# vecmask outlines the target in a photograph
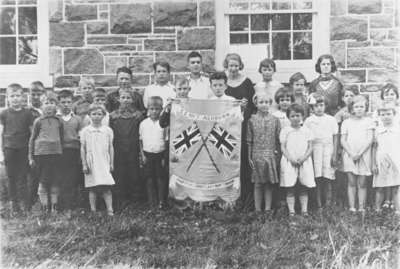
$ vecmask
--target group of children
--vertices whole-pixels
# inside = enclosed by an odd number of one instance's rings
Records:
[[[107,214],[112,216],[115,208],[121,209],[132,199],[134,190],[140,195],[141,178],[145,179],[148,199],[152,206],[166,207],[168,194],[168,129],[172,99],[191,98],[192,83],[200,83],[195,95],[208,100],[236,100],[226,94],[228,77],[224,72],[215,72],[204,82],[200,76],[195,82],[179,76],[173,86],[169,81],[170,65],[164,62],[156,62],[154,68],[156,83],[146,89],[143,97],[131,88],[128,80],[133,76],[127,67],[117,69],[118,91],[108,94],[101,88],[95,88],[93,79],[82,79],[79,86],[80,96],[75,96],[70,90],[61,90],[56,94],[52,91],[46,91],[40,82],[32,83],[29,108],[23,107],[23,88],[18,84],[10,84],[7,89],[8,108],[0,113],[1,146],[8,179],[8,194],[12,212],[20,211],[21,205],[29,211],[37,192],[43,211],[56,212],[62,207],[70,217],[82,181],[88,194],[91,211],[96,211],[98,194],[104,199]],[[257,110],[246,120],[244,141],[247,145],[249,167],[254,188],[254,202],[256,211],[271,211],[275,201],[287,205],[290,217],[295,214],[295,193],[299,194],[300,207],[303,215],[308,215],[308,202],[310,189],[315,187],[316,207],[331,206],[335,192],[337,202],[341,203],[345,199],[339,196],[346,190],[349,210],[355,212],[358,200],[358,211],[365,213],[368,179],[373,174],[373,186],[376,190],[376,210],[380,211],[383,206],[394,202],[395,212],[400,213],[398,190],[400,183],[400,155],[395,144],[400,140],[400,123],[397,104],[400,95],[395,85],[387,84],[381,90],[382,104],[372,116],[368,115],[368,100],[353,89],[341,89],[341,83],[332,75],[336,70],[332,56],[326,55],[317,60],[316,71],[321,74],[319,81],[313,82],[308,95],[305,76],[299,72],[292,75],[287,88],[272,78],[277,69],[272,59],[261,60],[259,71],[263,80],[255,85],[255,93],[252,100],[242,99],[239,103],[243,109],[251,102]],[[196,59],[202,60],[200,54],[194,52],[188,58],[189,64]],[[29,174],[30,189],[26,188]]]

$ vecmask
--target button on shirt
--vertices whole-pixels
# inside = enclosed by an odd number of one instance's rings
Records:
[[[154,96],[158,96],[162,98],[163,102],[163,106],[165,106],[167,102],[168,98],[173,98],[176,96],[173,85],[172,84],[168,82],[168,83],[164,85],[154,84],[147,86],[144,91],[143,100],[145,108],[149,107],[148,106],[148,101],[150,97]]]
[[[203,76],[199,76],[201,77],[197,79],[194,79],[189,76],[188,78],[189,82],[189,85],[191,89],[189,93],[189,97],[195,99],[208,99],[213,96],[213,93],[210,87],[210,83],[208,78]]]
[[[167,133],[166,129],[160,127],[159,120],[154,121],[149,118],[147,118],[140,123],[139,132],[140,139],[143,145],[143,151],[150,153],[159,153],[165,150],[166,148]]]

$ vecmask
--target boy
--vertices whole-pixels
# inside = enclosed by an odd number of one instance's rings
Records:
[[[231,96],[229,96],[225,94],[225,90],[227,89],[227,77],[225,73],[226,72],[216,72],[211,75],[209,79],[210,81],[211,88],[214,94],[214,96],[210,97],[210,100],[230,100],[232,101],[237,100]]]
[[[97,88],[92,92],[93,100],[93,104],[104,106],[105,106],[106,102],[106,98],[107,96],[106,91],[102,88]],[[102,125],[105,126],[109,126],[109,122],[110,116],[109,112],[106,112],[105,116],[102,119]],[[91,124],[91,120],[89,116],[88,114],[83,121],[83,126],[87,126]]]
[[[190,69],[190,74],[188,78],[190,89],[191,87],[191,92],[189,93],[189,97],[195,99],[207,99],[214,95],[211,90],[210,85],[208,78],[202,75],[202,57],[200,53],[196,51],[191,51],[187,57],[188,67],[189,71]]]
[[[62,191],[64,207],[67,211],[66,212],[67,217],[70,218],[74,201],[78,187],[80,175],[80,146],[79,133],[82,127],[82,123],[80,118],[72,113],[72,107],[73,93],[68,90],[61,90],[58,95],[61,121],[63,125],[63,134],[62,153],[60,161],[60,173],[61,179],[60,184]]]
[[[80,80],[79,85],[79,87],[77,96],[77,100],[73,103],[72,110],[74,114],[78,116],[83,120],[86,115],[88,114],[88,110],[91,103],[92,103],[92,100],[91,91],[95,89],[94,78],[84,77]]]
[[[167,147],[166,141],[167,135],[167,130],[161,127],[159,123],[159,118],[163,105],[161,97],[157,96],[149,97],[148,110],[149,117],[142,121],[139,128],[140,144],[140,151],[144,167],[148,197],[151,206],[154,206],[158,202],[160,209],[164,209],[167,201],[168,187],[164,167],[164,158]],[[155,196],[155,192],[157,189],[157,199]]]
[[[155,62],[153,65],[155,80],[155,84],[150,85],[146,87],[144,92],[143,99],[144,106],[147,108],[148,101],[150,97],[155,96],[159,96],[163,99],[163,104],[167,104],[168,98],[173,98],[175,95],[172,84],[169,82],[170,76],[170,67],[169,63],[165,62]]]
[[[28,165],[28,148],[30,133],[34,118],[30,110],[22,107],[22,98],[23,90],[21,85],[17,84],[12,84],[7,87],[7,97],[10,107],[4,110],[0,114],[0,131],[1,135],[0,144],[3,154],[0,154],[0,161],[4,160],[8,181],[8,195],[11,202],[11,213],[14,214],[20,210],[20,203],[24,204],[24,209],[30,210],[29,197],[27,194],[27,175],[29,166]]]

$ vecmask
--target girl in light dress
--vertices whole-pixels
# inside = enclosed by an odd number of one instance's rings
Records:
[[[358,209],[360,213],[364,214],[367,195],[367,176],[372,175],[371,170],[371,146],[373,143],[373,133],[374,125],[372,119],[366,116],[366,113],[368,109],[368,101],[364,96],[360,95],[354,97],[352,102],[350,103],[349,110],[352,116],[344,121],[341,127],[341,144],[343,148],[343,167],[348,177],[348,197],[349,209],[352,213],[356,211],[355,200],[356,202],[356,192],[358,195]]]
[[[85,173],[85,186],[89,191],[89,200],[91,211],[96,213],[96,198],[98,193],[101,193],[106,205],[107,215],[113,216],[112,198],[111,187],[114,183],[114,180],[111,174],[114,166],[113,131],[108,126],[102,125],[102,120],[106,114],[106,110],[104,106],[96,105],[94,104],[89,107],[89,115],[91,119],[91,125],[84,128],[81,132],[81,156],[84,175]]]
[[[394,194],[393,195],[394,206],[396,214],[400,214],[400,201],[398,193],[400,184],[400,154],[399,147],[397,146],[400,140],[400,126],[394,122],[396,114],[396,108],[389,104],[383,104],[377,111],[381,123],[375,132],[376,136],[376,146],[373,151],[374,152],[373,159],[373,168],[374,172],[373,187],[376,188],[376,198],[375,203],[376,211],[380,212],[385,193],[389,192]]]
[[[302,214],[306,216],[308,215],[308,189],[316,186],[314,176],[312,158],[311,160],[313,135],[311,130],[300,124],[303,122],[304,112],[303,108],[297,104],[293,104],[287,109],[287,114],[291,124],[283,129],[280,134],[280,140],[282,153],[283,155],[281,159],[280,186],[286,188],[286,198],[289,210],[289,216],[295,216],[295,186],[299,185],[300,192],[299,197]]]
[[[301,72],[297,72],[292,75],[289,79],[289,86],[293,92],[294,98],[294,103],[296,103],[302,106],[304,110],[305,114],[305,119],[308,118],[309,114],[310,114],[309,107],[307,99],[308,95],[306,88],[306,84],[307,82],[305,77]]]
[[[262,211],[262,204],[264,200],[264,208],[267,213],[271,213],[273,186],[279,183],[279,177],[277,165],[278,151],[280,151],[279,144],[280,121],[269,112],[270,107],[273,103],[272,98],[263,92],[255,94],[253,101],[257,108],[257,113],[252,115],[248,123],[247,130],[247,141],[249,154],[249,162],[252,173],[251,179],[254,184],[254,196],[255,208],[257,212]]]
[[[280,120],[282,130],[285,127],[290,125],[290,122],[287,116],[287,110],[290,106],[290,105],[294,103],[294,98],[293,91],[288,88],[283,87],[279,89],[278,89],[276,93],[275,94],[274,99],[278,107],[278,110],[272,111],[272,115],[276,117]]]

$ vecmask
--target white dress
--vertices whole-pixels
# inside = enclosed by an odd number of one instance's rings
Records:
[[[347,134],[347,143],[349,147],[352,152],[358,152],[372,141],[368,141],[368,132],[374,130],[374,124],[371,118],[367,117],[360,119],[356,119],[352,117],[343,121],[341,131],[342,136]],[[356,175],[371,176],[371,147],[369,147],[358,161],[355,163],[348,153],[344,149],[343,154],[343,164],[344,172],[350,172]]]
[[[113,141],[113,133],[112,129],[107,126],[103,126],[96,128],[91,125],[89,125],[82,130],[81,135],[81,146],[86,148],[86,159],[89,170],[89,174],[85,174],[85,188],[93,187],[101,185],[114,185],[115,183],[110,171],[110,161],[109,148]]]
[[[304,125],[310,129],[313,133],[314,138],[313,143],[313,152],[312,156],[313,160],[315,178],[323,177],[328,179],[335,180],[335,169],[331,165],[331,160],[334,149],[333,140],[333,136],[338,134],[338,125],[335,118],[327,114],[321,116],[317,116],[313,114],[305,120]]]
[[[374,176],[373,183],[373,187],[385,187],[400,186],[400,149],[399,145],[400,137],[400,126],[395,126],[391,128],[386,128],[382,126],[376,131],[377,146],[376,159],[378,170],[378,174]]]
[[[290,122],[285,112],[278,110],[274,112],[273,111],[272,115],[278,118],[280,122],[281,127],[282,129],[288,126],[290,126]]]
[[[288,159],[284,156],[282,156],[281,163],[281,167],[280,176],[281,174],[280,183],[280,187],[291,187],[295,186],[298,180],[303,185],[309,188],[315,187],[315,183],[313,167],[311,156],[298,168],[292,165]],[[286,148],[288,152],[293,158],[297,159],[303,157],[306,152],[308,147],[308,143],[313,140],[313,135],[311,131],[307,127],[303,126],[297,129],[290,126],[288,126],[281,130],[280,137],[280,141],[282,145],[286,144]]]

